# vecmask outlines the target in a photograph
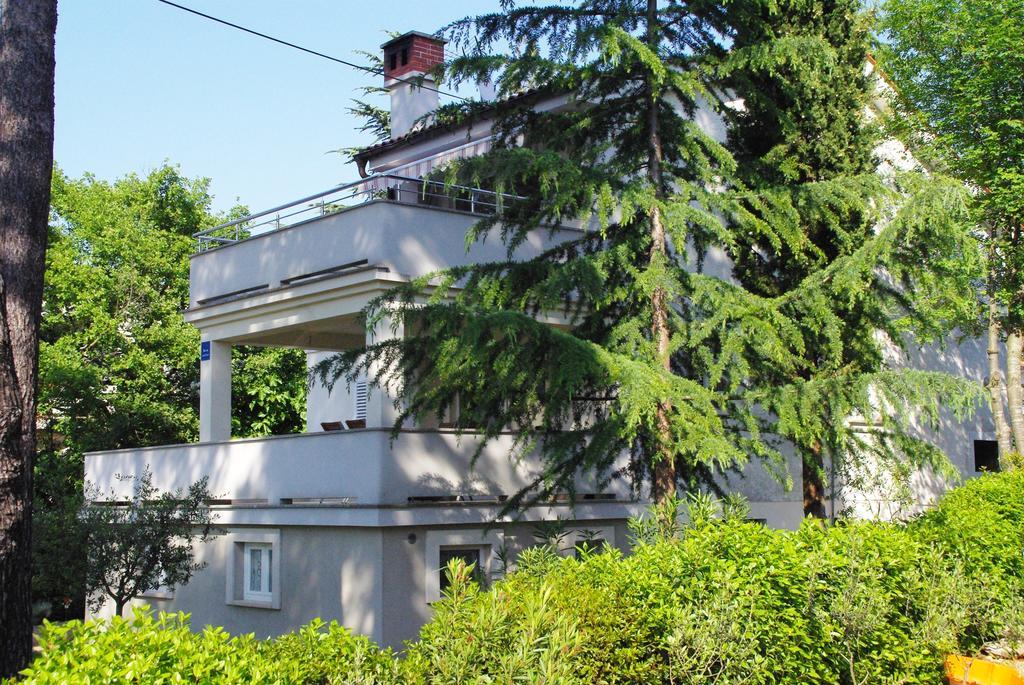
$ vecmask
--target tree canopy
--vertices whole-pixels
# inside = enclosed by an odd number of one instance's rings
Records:
[[[797,143],[800,124],[790,124],[779,105],[786,95],[823,127],[834,113],[822,107],[830,80],[848,79],[851,59],[865,52],[863,30],[855,50],[844,44],[860,20],[823,28],[813,7],[803,27],[779,30],[798,21],[777,3],[752,3],[733,11],[718,2],[593,1],[537,8],[504,3],[504,11],[454,23],[446,33],[463,53],[443,67],[449,83],[487,79],[496,84],[499,97],[491,152],[449,166],[446,179],[521,196],[472,228],[468,242],[501,237],[508,249],[508,260],[455,268],[417,280],[377,300],[367,311],[371,324],[388,320],[404,324],[405,336],[339,356],[320,367],[325,379],[368,372],[400,397],[398,424],[460,409],[457,427],[477,433],[481,445],[506,430],[516,434],[515,457],[537,450],[544,468],[530,492],[513,499],[513,505],[566,488],[580,469],[619,476],[619,457],[630,454],[628,473],[659,500],[673,495],[677,482],[693,489],[758,459],[785,481],[784,441],[810,459],[827,449],[831,460],[902,458],[950,470],[938,450],[912,436],[907,423],[916,410],[934,421],[940,397],[955,410],[967,409],[977,395],[966,383],[942,374],[881,368],[881,345],[903,346],[910,331],[935,332],[945,327],[943,301],[958,303],[977,262],[975,245],[964,227],[964,191],[957,183],[937,177],[874,174],[857,119],[868,96],[863,79],[847,83],[848,96],[829,106],[846,108],[837,126],[851,129],[816,146],[791,144],[775,154],[743,148],[743,128],[766,123],[781,143]],[[732,147],[700,126],[695,114],[734,110],[729,85],[749,86],[753,119],[736,124]],[[535,259],[515,260],[512,253],[534,230],[554,237],[554,245]],[[806,80],[780,96],[759,76],[788,63],[787,77]],[[772,271],[758,283],[749,252],[774,255],[789,280]],[[725,274],[704,270],[708,255],[724,255],[739,270]],[[856,414],[877,425],[868,439],[848,422]],[[539,98],[564,96],[563,107],[535,109]],[[568,325],[551,327],[539,314],[561,316]],[[847,313],[867,308],[873,315],[849,322]],[[846,161],[829,169],[830,151]],[[747,42],[729,50],[734,37]]]
[[[893,77],[896,119],[915,145],[915,152],[972,187],[971,206],[980,235],[984,235],[988,260],[988,286],[983,299],[988,311],[989,392],[999,448],[1004,461],[1024,451],[1024,395],[1021,390],[1021,364],[1024,347],[1024,114],[1024,55],[1020,40],[1024,27],[1024,3],[1020,0],[889,0],[882,4],[880,57],[882,66]],[[1001,360],[1001,341],[1005,341],[1005,383]]]

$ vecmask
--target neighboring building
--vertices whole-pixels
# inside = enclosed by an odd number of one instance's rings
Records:
[[[307,433],[231,441],[231,349],[233,345],[279,346],[306,349],[310,365],[337,351],[356,348],[381,336],[402,335],[385,324],[367,332],[358,316],[368,301],[396,284],[446,266],[503,258],[505,248],[496,239],[465,249],[464,235],[480,215],[493,211],[497,198],[485,189],[463,189],[454,196],[418,179],[451,159],[483,153],[489,147],[490,125],[485,116],[467,128],[422,125],[420,118],[437,106],[437,94],[394,78],[421,75],[444,56],[441,40],[412,32],[385,44],[385,77],[392,99],[393,139],[358,155],[363,180],[197,234],[200,248],[192,258],[187,319],[201,331],[200,443],[92,453],[86,456],[86,478],[105,489],[130,487],[114,476],[150,469],[160,489],[180,488],[208,475],[219,525],[227,532],[199,550],[199,560],[209,564],[186,586],[145,598],[159,609],[190,611],[197,627],[208,623],[263,636],[286,632],[315,617],[334,619],[389,646],[414,637],[442,590],[441,566],[454,555],[470,559],[492,578],[500,576],[505,562],[533,543],[537,522],[565,520],[564,551],[570,555],[580,539],[593,538],[626,549],[626,520],[647,508],[624,482],[600,490],[585,474],[578,478],[576,504],[558,500],[526,510],[519,519],[496,519],[505,498],[529,483],[536,466],[508,460],[511,437],[488,445],[472,470],[473,436],[457,436],[444,420],[405,429],[392,441],[389,434],[395,415],[392,398],[361,383],[308,392]],[[753,516],[775,526],[795,528],[804,517],[800,484],[788,491],[756,463],[728,485],[750,498]],[[966,475],[975,471],[975,443],[993,433],[984,418],[965,424],[950,423],[935,439]],[[963,348],[922,352],[914,364],[981,377],[983,349],[970,343]],[[848,495],[832,504],[871,514],[890,514],[885,496]],[[526,259],[576,229],[567,226],[554,235],[534,234],[517,252]],[[705,269],[728,278],[729,265],[721,253],[711,253]],[[708,110],[696,116],[704,128],[721,139],[722,123]],[[944,486],[920,475],[922,502]],[[559,107],[565,98],[539,100],[537,107]],[[792,459],[790,473],[800,474],[799,459]]]

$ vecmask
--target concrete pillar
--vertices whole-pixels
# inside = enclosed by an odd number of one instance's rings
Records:
[[[367,427],[391,427],[398,413],[393,404],[393,396],[388,393],[386,388],[373,388],[370,392],[367,404]],[[384,317],[375,327],[367,329],[366,338],[367,345],[386,340],[403,337],[404,333],[403,327],[400,323],[396,330],[392,330],[393,320],[389,317]],[[371,378],[376,377],[376,369],[371,367],[369,375]]]
[[[231,439],[231,343],[205,340],[201,344],[200,381],[200,442],[226,441]]]

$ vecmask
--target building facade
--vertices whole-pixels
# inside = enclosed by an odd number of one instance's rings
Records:
[[[443,57],[443,42],[425,34],[409,33],[384,45],[385,82],[392,97],[392,140],[359,153],[360,180],[196,234],[200,245],[191,262],[188,320],[201,331],[200,436],[199,443],[92,453],[86,456],[86,479],[130,498],[130,485],[115,476],[151,470],[155,486],[168,491],[208,476],[221,535],[199,549],[198,560],[207,564],[188,585],[141,598],[158,609],[190,611],[195,625],[211,624],[264,637],[289,631],[315,617],[336,621],[394,647],[415,636],[443,589],[442,565],[454,556],[473,561],[487,577],[499,578],[521,549],[536,543],[539,523],[561,521],[563,554],[573,554],[579,542],[596,540],[627,549],[627,519],[644,511],[648,503],[624,482],[601,487],[593,477],[578,475],[576,501],[556,499],[530,508],[514,519],[500,515],[504,501],[532,481],[537,464],[509,460],[511,437],[488,444],[472,469],[470,462],[475,447],[473,434],[458,435],[442,418],[389,435],[396,414],[391,396],[362,382],[309,390],[306,433],[245,440],[231,440],[231,348],[239,344],[305,349],[311,367],[329,355],[403,332],[385,323],[367,331],[359,315],[370,300],[398,284],[444,267],[505,258],[505,247],[496,239],[465,247],[467,229],[500,203],[494,193],[477,188],[444,188],[421,179],[433,169],[458,158],[487,151],[491,128],[486,116],[460,129],[422,123],[437,104],[437,93],[410,83]],[[786,488],[757,463],[725,485],[750,499],[752,516],[776,527],[796,528],[804,516],[800,487]],[[966,476],[976,471],[976,440],[985,452],[992,431],[985,414],[963,424],[950,420],[934,438]],[[892,358],[893,363],[956,372],[981,381],[984,349],[970,341],[958,347],[923,350],[912,360]],[[893,515],[885,493],[836,491],[830,506],[867,515]],[[580,229],[567,225],[554,234],[537,233],[518,248],[517,257],[527,258]],[[915,486],[923,503],[947,484],[921,473]],[[731,268],[723,254],[711,252],[704,270],[728,279]],[[709,109],[695,116],[708,133],[724,138],[722,123]],[[535,106],[555,108],[566,104],[566,98],[550,97]],[[799,479],[800,461],[793,457],[788,469]]]

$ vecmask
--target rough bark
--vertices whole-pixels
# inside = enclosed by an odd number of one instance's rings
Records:
[[[36,389],[38,354],[38,336],[52,169],[53,127],[54,36],[56,27],[56,0],[0,0],[0,279],[4,288],[0,294],[0,635],[0,678],[13,675],[27,664],[31,655],[31,483],[35,441]]]
[[[1022,348],[1024,348],[1024,339],[1018,331],[1007,333],[1006,340],[1006,386],[1007,408],[1013,441],[1013,450],[1019,452],[1024,448],[1024,412],[1021,371]]]
[[[652,499],[659,504],[676,497],[676,477],[674,456],[668,415],[672,408],[668,402],[659,402],[656,411],[655,459],[651,491]],[[661,167],[663,154],[658,115],[658,104],[654,85],[649,83],[647,90],[647,110],[649,142],[648,177],[654,189],[656,200],[660,201],[665,193]],[[667,295],[664,288],[656,287],[652,295],[652,319],[651,332],[659,362],[666,371],[670,371],[668,306]],[[659,204],[655,203],[649,213],[651,240],[649,259],[651,265],[664,264],[667,256],[667,246],[666,235]],[[657,50],[657,0],[647,0],[647,42],[652,50]]]
[[[1000,336],[1000,327],[996,302],[990,293],[989,304],[987,344],[988,368],[988,378],[986,384],[989,394],[989,400],[994,422],[999,454],[1003,456],[1010,454],[1013,450],[1011,431],[1005,415],[1003,395],[1003,382],[1001,370],[999,350]]]
[[[827,517],[826,501],[827,493],[822,477],[824,466],[823,454],[820,445],[815,445],[812,454],[805,456],[802,462],[802,480],[804,515],[816,518],[823,518]]]

